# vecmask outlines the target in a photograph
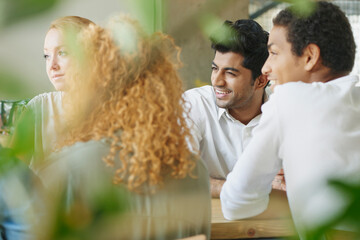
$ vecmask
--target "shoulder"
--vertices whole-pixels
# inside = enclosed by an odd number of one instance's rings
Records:
[[[321,87],[318,83],[313,84],[301,82],[290,82],[275,87],[274,92],[270,97],[270,101],[273,105],[285,107],[294,107],[298,105],[298,103],[304,104],[307,102],[312,102],[314,97],[317,93]]]
[[[293,102],[297,102],[301,101],[302,106],[307,103],[311,104],[331,101],[339,98],[343,98],[343,96],[349,94],[354,88],[359,79],[355,76],[346,76],[341,78],[336,79],[326,82],[315,82],[311,83],[297,82],[292,82],[277,86],[275,90],[273,95],[278,99],[278,102],[282,102],[287,101],[288,103]]]
[[[198,100],[202,98],[205,99],[209,99],[214,100],[215,94],[214,96],[213,89],[210,85],[206,85],[206,86],[190,89],[186,91],[185,91],[184,95],[186,99],[191,100]]]
[[[45,101],[50,101],[60,99],[62,98],[62,92],[56,91],[58,92],[49,92],[40,94],[31,99],[28,104],[32,104]]]
[[[66,159],[67,162],[71,163],[72,169],[79,170],[83,169],[85,165],[89,167],[91,166],[94,167],[93,170],[96,169],[104,164],[101,160],[104,157],[109,153],[110,147],[105,141],[101,140],[91,140],[86,142],[78,142],[70,146],[63,147],[60,151],[55,153],[54,157],[58,160]]]
[[[215,96],[212,86],[202,86],[204,87],[195,88],[188,90],[184,93],[184,100],[191,104],[191,108],[193,111],[193,109],[197,112],[207,109],[207,111],[214,111],[214,109],[217,113],[217,108]]]
[[[48,104],[53,105],[54,103],[57,104],[61,103],[62,95],[63,93],[58,91],[56,92],[49,92],[40,94],[31,99],[28,103],[26,107],[29,108],[35,108],[35,107],[40,105],[41,106],[45,104]]]
[[[58,153],[64,156],[69,156],[74,155],[76,156],[85,154],[89,156],[87,157],[92,157],[95,155],[101,155],[109,150],[109,145],[103,140],[89,140],[91,141],[83,142],[77,142],[71,146],[67,146],[61,149],[62,150]]]

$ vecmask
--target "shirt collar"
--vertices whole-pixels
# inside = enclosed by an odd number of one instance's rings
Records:
[[[236,121],[242,124],[241,122],[237,120],[233,117],[231,115],[228,111],[228,109],[222,108],[218,108],[218,119],[220,122],[221,117],[227,118],[228,119],[232,121],[232,122],[236,122]],[[250,121],[246,126],[250,127],[258,124],[260,120],[260,118],[262,114],[259,114]]]

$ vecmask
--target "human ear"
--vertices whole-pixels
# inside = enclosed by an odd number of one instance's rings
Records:
[[[257,89],[260,89],[265,87],[269,81],[267,77],[267,75],[262,74],[256,79],[255,84]]]
[[[305,47],[303,55],[305,58],[305,69],[306,71],[310,71],[314,69],[314,68],[320,60],[320,49],[318,46],[318,45],[312,43]]]

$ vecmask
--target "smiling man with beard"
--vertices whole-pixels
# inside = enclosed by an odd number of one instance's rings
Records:
[[[217,197],[224,181],[251,138],[253,129],[258,124],[261,114],[261,106],[267,99],[265,88],[268,83],[267,77],[261,73],[261,69],[268,56],[267,47],[268,34],[256,21],[243,19],[234,22],[225,21],[221,28],[210,38],[215,54],[212,64],[211,82],[213,86],[205,86],[185,91],[185,99],[190,102],[191,108],[190,116],[193,126],[193,133],[195,140],[195,148],[199,150],[202,158],[207,165],[211,178],[212,196]]]

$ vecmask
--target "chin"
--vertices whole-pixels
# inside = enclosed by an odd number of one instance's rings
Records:
[[[54,85],[56,91],[64,91],[65,90],[65,86],[62,84],[58,84],[60,85]]]
[[[220,108],[227,108],[228,104],[228,102],[224,102],[222,101],[216,100],[216,105]]]

